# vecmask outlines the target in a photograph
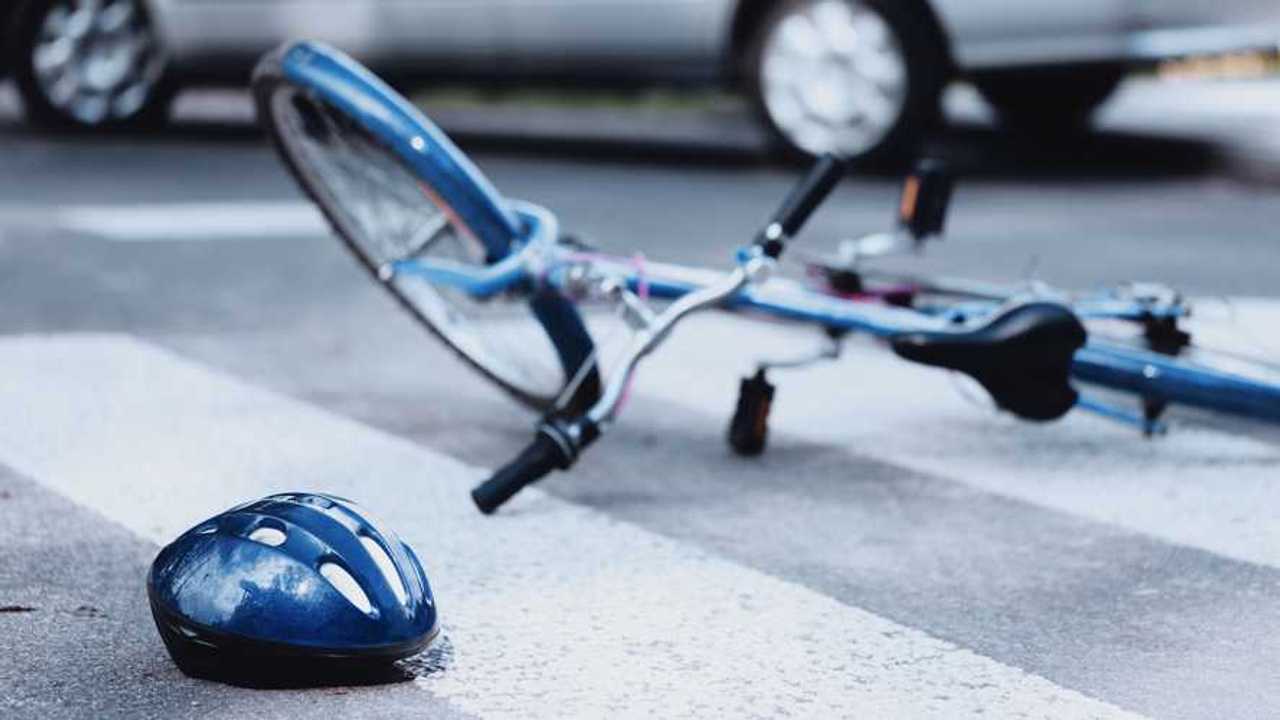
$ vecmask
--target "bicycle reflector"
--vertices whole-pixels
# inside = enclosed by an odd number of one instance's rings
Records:
[[[945,162],[935,159],[920,160],[911,174],[906,178],[899,207],[899,226],[909,232],[915,240],[919,241],[943,234],[946,218],[954,186],[954,180]]]
[[[148,594],[156,626],[175,663],[188,675],[237,682],[271,684],[274,679],[329,677],[340,679],[416,654],[429,644],[438,631],[437,610],[425,573],[412,550],[388,529],[373,522],[353,503],[333,496],[304,493],[280,494],[233,508],[194,527],[160,552],[147,579]]]

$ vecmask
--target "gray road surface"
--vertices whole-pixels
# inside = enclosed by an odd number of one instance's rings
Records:
[[[935,375],[899,367],[862,344],[840,365],[781,383],[773,449],[757,463],[732,459],[720,439],[738,375],[756,353],[796,347],[803,335],[709,318],[688,329],[645,375],[623,425],[577,468],[543,484],[554,499],[458,532],[538,532],[538,523],[579,523],[605,546],[633,528],[680,567],[709,555],[750,588],[781,581],[780,597],[832,603],[838,617],[857,611],[974,653],[993,669],[967,679],[924,663],[908,684],[866,691],[904,713],[945,717],[1027,700],[1029,717],[1108,716],[1123,710],[1166,718],[1271,717],[1279,706],[1280,494],[1280,455],[1273,434],[1195,423],[1154,444],[1086,416],[1047,429],[1018,426],[975,410]],[[355,716],[575,715],[597,705],[557,705],[536,697],[478,698],[443,679],[348,688],[254,691],[186,680],[168,663],[145,609],[141,579],[167,524],[118,500],[135,492],[145,508],[172,497],[175,514],[217,511],[179,476],[169,487],[121,468],[164,467],[184,428],[146,443],[130,428],[71,432],[31,393],[48,382],[56,398],[128,399],[94,379],[125,340],[251,386],[297,399],[300,419],[324,410],[355,421],[353,448],[388,434],[481,468],[502,463],[527,440],[531,419],[467,373],[369,285],[334,241],[305,227],[254,238],[225,219],[298,197],[251,127],[196,119],[154,138],[40,138],[6,120],[0,136],[0,365],[8,374],[0,395],[21,412],[0,422],[0,509],[0,714],[19,717],[295,716],[303,711]],[[1028,273],[1072,287],[1150,277],[1167,280],[1198,296],[1275,297],[1280,200],[1266,187],[1224,179],[1196,141],[1116,133],[1044,150],[979,127],[947,139],[975,176],[958,193],[950,235],[911,267],[1000,280]],[[464,144],[506,192],[554,207],[569,228],[613,249],[637,249],[654,258],[720,265],[786,190],[795,172],[740,153],[701,152],[688,146],[555,142],[515,149],[508,138],[467,134]],[[897,192],[892,178],[857,178],[846,183],[804,236],[813,245],[886,226]],[[177,202],[209,209],[210,236],[144,240],[139,217],[164,219]],[[375,498],[402,496],[411,508],[452,465],[433,466],[428,455],[418,473],[368,478]],[[724,670],[727,687],[803,644],[782,625],[764,632],[754,669]],[[462,607],[452,629],[459,678],[486,656]],[[113,240],[72,223],[78,212],[107,209],[124,218]],[[816,716],[812,705],[762,702],[736,714]],[[893,631],[887,649],[868,650],[876,677],[896,678]],[[565,616],[554,621],[599,643],[613,630]],[[216,441],[250,443],[230,426],[189,459],[216,463]],[[665,639],[674,658],[710,640],[693,632]],[[1251,330],[1268,338],[1277,316],[1265,301]],[[597,687],[600,670],[584,670],[559,685]],[[698,713],[675,692],[664,714]],[[59,354],[59,338],[78,338],[84,353]],[[442,577],[467,576],[439,557]],[[578,518],[576,507],[594,510],[605,523]],[[139,427],[165,427],[164,418],[149,414]],[[657,550],[637,548],[630,562],[644,562]],[[431,531],[405,520],[431,548]],[[638,688],[632,709],[654,700]],[[932,686],[931,705],[910,705]],[[678,609],[683,588],[667,589]]]

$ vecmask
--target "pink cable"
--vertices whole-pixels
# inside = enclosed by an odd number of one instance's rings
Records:
[[[641,300],[649,300],[649,284],[646,277],[645,270],[646,257],[642,253],[638,252],[631,257],[631,263],[636,272],[637,284],[637,293]]]

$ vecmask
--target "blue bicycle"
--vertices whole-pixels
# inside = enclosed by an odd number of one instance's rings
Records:
[[[254,75],[254,94],[262,122],[293,175],[361,263],[408,311],[483,375],[543,416],[532,445],[472,492],[479,509],[490,514],[525,486],[556,469],[565,469],[615,421],[637,366],[690,314],[712,308],[760,313],[821,328],[829,343],[814,356],[761,366],[756,376],[744,380],[728,438],[737,452],[748,455],[763,451],[772,388],[766,376],[770,367],[804,364],[835,356],[845,335],[860,332],[882,338],[903,359],[965,373],[983,386],[999,408],[1030,421],[1053,421],[1078,406],[1134,423],[1149,433],[1161,431],[1161,415],[1170,405],[1186,405],[1264,421],[1280,422],[1280,382],[1272,365],[1233,357],[1228,371],[1218,356],[1198,347],[1182,323],[1190,309],[1177,294],[1160,287],[1135,286],[1078,296],[1043,287],[1004,288],[958,281],[883,275],[866,268],[868,258],[919,244],[942,231],[952,187],[944,168],[925,162],[905,183],[898,230],[844,244],[838,256],[805,259],[813,283],[780,277],[775,269],[789,242],[846,172],[838,158],[821,158],[725,273],[609,256],[562,237],[555,214],[534,204],[506,199],[429,119],[366,69],[332,48],[306,41],[284,47],[263,59]],[[607,376],[578,307],[581,303],[604,303],[615,309],[633,332]],[[1080,396],[1072,380],[1135,396],[1135,410]],[[1132,329],[1126,338],[1107,337],[1092,327],[1119,323]]]

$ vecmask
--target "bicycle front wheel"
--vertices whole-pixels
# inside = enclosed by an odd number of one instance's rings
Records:
[[[478,170],[430,121],[375,76],[339,52],[310,42],[285,47],[264,59],[254,74],[253,90],[260,115],[286,165],[356,258],[409,312],[479,372],[525,404],[541,412],[551,409],[570,381],[577,381],[572,398],[561,398],[566,405],[582,406],[598,396],[599,378],[593,366],[593,344],[571,302],[550,290],[481,298],[452,286],[394,272],[398,263],[426,258],[479,267],[502,261],[523,238],[521,221]]]

